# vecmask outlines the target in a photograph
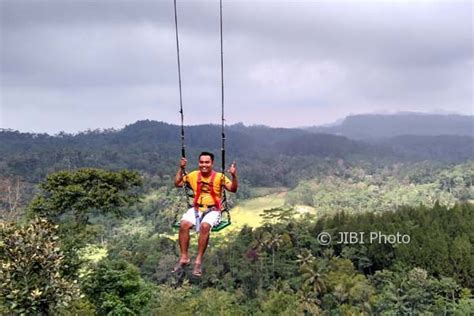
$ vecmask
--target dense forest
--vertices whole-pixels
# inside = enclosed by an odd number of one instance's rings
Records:
[[[353,140],[343,136],[324,134],[317,134],[298,129],[271,128],[263,126],[245,126],[241,124],[228,126],[226,134],[226,159],[238,159],[240,173],[252,186],[293,186],[302,178],[313,178],[326,170],[332,169],[338,158],[353,164],[369,163],[379,168],[399,162],[410,162],[433,161],[445,163],[460,163],[473,157],[474,138],[469,136],[402,136],[371,142]],[[55,135],[22,133],[15,131],[4,130],[0,132],[0,176],[18,176],[26,183],[37,184],[52,172],[88,167],[103,168],[110,170],[131,169],[162,179],[174,173],[176,162],[180,154],[179,133],[179,126],[153,121],[139,121],[120,130],[88,131],[73,135],[62,133]],[[216,161],[221,162],[220,154],[221,136],[220,127],[216,125],[189,126],[185,129],[186,137],[187,155],[194,158],[202,150],[214,151],[217,155]]]
[[[270,202],[278,197],[282,201],[279,206],[245,210],[259,218],[248,225],[235,226],[213,234],[205,257],[203,278],[195,278],[187,270],[177,274],[170,273],[180,253],[172,225],[186,202],[172,183],[180,155],[179,126],[150,121],[141,121],[119,130],[89,131],[73,135],[63,134],[53,135],[0,131],[0,314],[121,315],[363,315],[423,314],[466,315],[474,310],[472,291],[474,287],[474,189],[474,139],[468,135],[401,135],[380,139],[364,140],[304,130],[237,125],[229,126],[226,135],[228,160],[237,159],[241,183],[238,194],[231,196],[231,203],[236,206],[258,199]],[[220,155],[220,127],[212,125],[186,126],[186,151],[193,169],[199,151],[210,150]],[[191,255],[195,250],[196,238],[192,236]],[[220,156],[215,163],[220,169]]]

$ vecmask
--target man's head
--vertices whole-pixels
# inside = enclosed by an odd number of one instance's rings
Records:
[[[199,156],[199,170],[200,170],[202,174],[206,176],[212,172],[213,168],[214,159],[214,155],[212,153],[208,152],[202,152]]]

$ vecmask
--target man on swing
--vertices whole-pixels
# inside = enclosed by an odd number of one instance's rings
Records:
[[[198,246],[198,252],[194,264],[193,275],[199,277],[202,275],[202,262],[203,256],[208,244],[210,233],[212,227],[218,225],[221,217],[221,196],[223,187],[230,192],[236,192],[238,187],[237,170],[235,160],[232,164],[228,171],[232,177],[232,181],[222,173],[217,172],[213,170],[214,154],[207,152],[202,152],[199,157],[199,161],[198,170],[193,171],[186,175],[183,174],[187,163],[186,158],[181,158],[180,167],[175,177],[175,187],[182,187],[185,183],[189,184],[194,192],[194,205],[181,217],[179,233],[180,258],[172,272],[177,272],[190,263],[188,252],[190,236],[189,235],[190,229],[195,225],[199,231]]]

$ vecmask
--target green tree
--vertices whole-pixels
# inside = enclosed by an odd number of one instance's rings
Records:
[[[123,215],[123,208],[137,202],[141,196],[138,190],[142,182],[140,176],[135,172],[127,171],[113,172],[97,169],[81,169],[76,171],[63,171],[49,175],[45,181],[39,185],[41,191],[30,204],[28,212],[31,217],[38,216],[46,218],[54,223],[59,224],[58,232],[63,244],[63,249],[67,262],[67,274],[75,276],[82,262],[78,256],[78,250],[84,246],[97,232],[100,227],[90,225],[89,216],[103,214]]]
[[[306,287],[312,291],[316,296],[320,296],[325,293],[327,289],[325,279],[325,274],[327,270],[327,261],[324,259],[320,260],[313,260],[308,263],[301,266],[300,268],[300,272],[302,276],[303,280],[303,287]]]
[[[280,291],[270,291],[267,296],[261,302],[261,309],[264,315],[301,315],[300,306],[299,300],[296,294]]]
[[[123,260],[104,260],[97,265],[90,275],[87,276],[82,285],[84,291],[91,302],[95,305],[97,312],[101,315],[138,315],[145,307],[151,297],[151,291],[148,285],[142,279],[137,268]]]
[[[42,192],[33,200],[29,207],[30,214],[47,218],[57,223],[62,221],[66,218],[70,219],[75,225],[85,225],[89,223],[88,221],[90,214],[96,211],[104,214],[111,213],[119,216],[124,214],[121,211],[124,206],[129,206],[139,201],[140,197],[138,189],[141,186],[142,182],[138,173],[126,170],[118,172],[110,172],[105,170],[88,168],[75,171],[64,171],[52,174],[47,177],[46,181],[38,185]]]
[[[212,288],[207,288],[199,291],[196,287],[191,286],[186,279],[179,287],[173,287],[169,285],[160,285],[155,297],[151,300],[149,309],[146,314],[155,315],[216,315],[220,316],[229,315],[229,316],[248,315],[244,310],[242,304],[238,301],[241,295]]]
[[[343,314],[361,312],[370,312],[370,307],[368,303],[370,298],[375,291],[363,274],[359,273],[355,270],[354,266],[350,260],[333,257],[329,262],[329,270],[327,273],[325,278],[327,286],[327,293],[323,298],[323,307],[327,301],[336,303],[333,305],[325,306],[329,309],[337,311]]]
[[[0,312],[10,314],[45,314],[52,313],[59,308],[67,308],[70,302],[79,298],[80,292],[75,280],[70,279],[63,275],[63,271],[67,263],[63,254],[57,233],[57,227],[43,219],[34,221],[22,227],[18,227],[13,224],[0,223],[0,305],[5,309]]]
[[[472,286],[474,285],[474,264],[473,259],[474,257],[473,252],[472,245],[467,234],[463,234],[456,237],[452,243],[450,247],[450,262],[452,266],[453,271],[460,276],[461,281],[465,284]]]

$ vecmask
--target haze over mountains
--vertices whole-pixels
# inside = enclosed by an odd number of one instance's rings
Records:
[[[362,140],[374,140],[406,135],[434,136],[445,135],[453,135],[474,137],[474,115],[446,114],[435,114],[412,112],[400,112],[393,114],[362,114],[350,115],[333,123],[316,126],[310,126],[298,128],[274,128],[263,125],[253,125],[247,126],[242,123],[226,126],[231,130],[250,131],[249,135],[255,135],[254,132],[258,131],[268,137],[273,137],[278,138],[284,135],[291,135],[295,136],[304,134],[300,130],[316,133],[340,135],[351,139]],[[164,133],[172,139],[177,137],[173,134]],[[124,129],[129,129],[135,124],[129,124]],[[0,129],[0,131],[13,131],[10,129]],[[107,131],[121,131],[113,129],[105,129]],[[90,132],[90,131],[78,132],[78,134]],[[93,132],[99,131],[104,129],[97,129]],[[187,128],[193,128],[193,126],[187,126]],[[143,120],[137,122],[148,121],[150,120]],[[65,135],[62,132],[58,134]]]
[[[374,139],[387,138],[404,135],[438,136],[439,135],[452,135],[469,136],[474,137],[474,116],[456,115],[452,114],[448,115],[416,113],[408,112],[388,115],[378,114],[370,114],[352,115],[345,118],[340,124],[329,126],[315,126],[305,128],[306,130],[319,133],[335,134],[344,136],[354,139]]]

